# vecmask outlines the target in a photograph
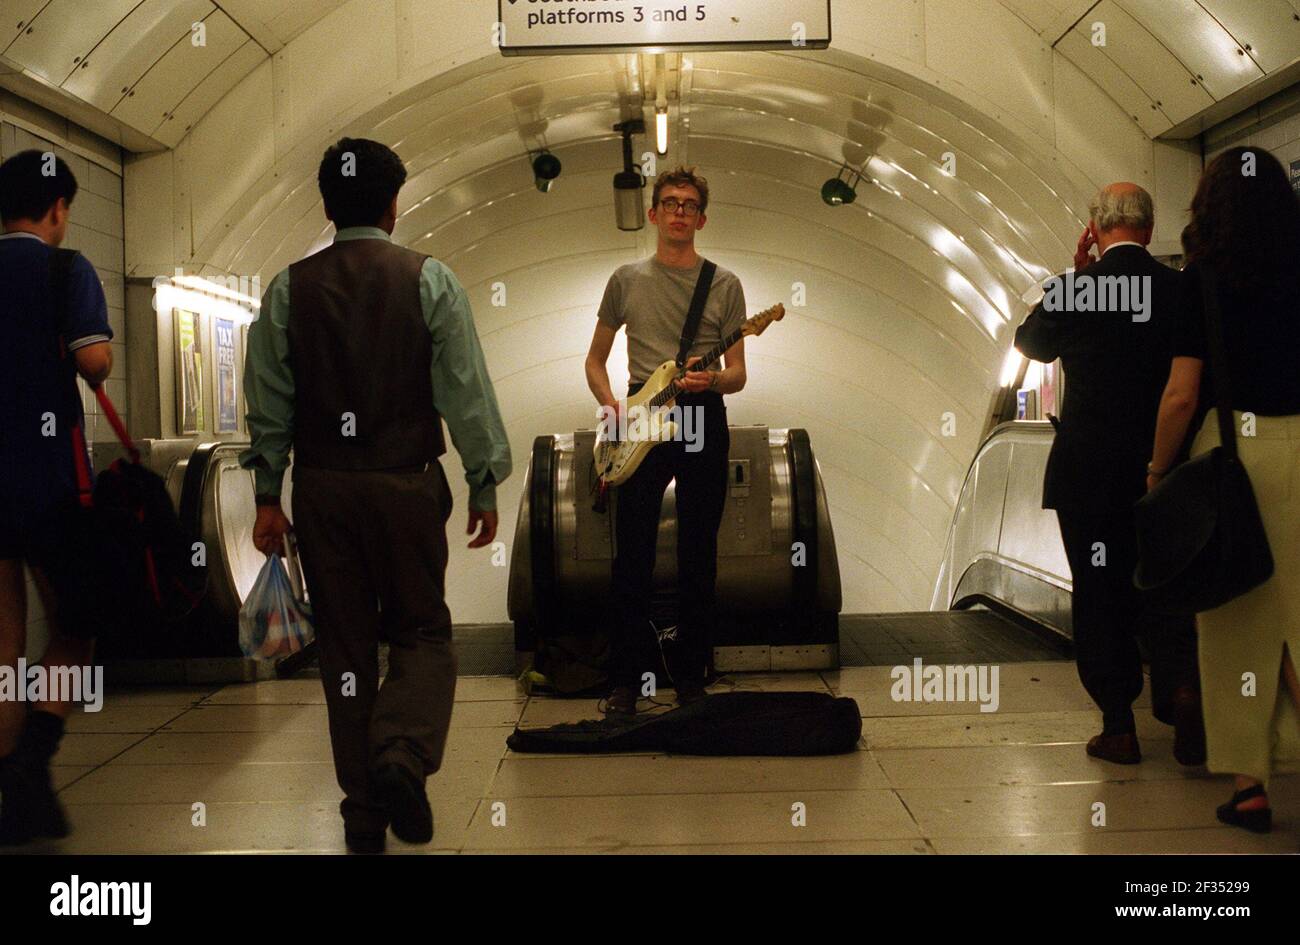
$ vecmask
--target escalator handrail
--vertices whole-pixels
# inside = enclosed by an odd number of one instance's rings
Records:
[[[957,525],[957,513],[960,508],[962,496],[965,495],[971,476],[981,458],[996,441],[1011,433],[1043,437],[1054,437],[1056,433],[1056,426],[1048,420],[1011,420],[999,423],[982,439],[971,460],[956,499],[941,560],[941,567],[948,562]],[[971,564],[968,562],[964,572]]]
[[[178,517],[186,533],[201,540],[202,512],[202,503],[213,458],[218,448],[225,445],[225,441],[212,441],[199,444],[190,455],[187,462],[178,504]]]

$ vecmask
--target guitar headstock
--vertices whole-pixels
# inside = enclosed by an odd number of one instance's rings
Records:
[[[778,303],[747,320],[742,329],[742,333],[747,336],[760,336],[772,322],[784,319],[785,311],[783,304]]]

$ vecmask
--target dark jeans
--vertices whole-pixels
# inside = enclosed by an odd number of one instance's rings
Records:
[[[657,686],[664,685],[658,649],[649,623],[653,573],[662,499],[669,481],[676,480],[678,629],[673,662],[668,668],[676,684],[702,684],[711,661],[717,565],[717,537],[726,497],[729,441],[725,404],[720,394],[706,392],[678,398],[683,409],[702,406],[704,422],[699,452],[688,452],[683,441],[666,442],[652,449],[633,476],[615,490],[616,547],[613,565],[613,586],[618,609],[618,624],[612,635],[613,683],[641,689],[643,672],[655,673]]]
[[[439,462],[420,472],[344,472],[294,467],[293,518],[312,607],[337,780],[345,795],[340,808],[346,827],[361,832],[382,831],[388,820],[375,795],[371,775],[378,764],[397,763],[421,781],[440,767],[450,722],[456,681],[456,662],[451,643],[451,618],[443,597],[448,553],[445,526],[451,510],[451,493]],[[388,673],[381,688],[378,675],[378,642],[389,642]]]
[[[1136,531],[1132,509],[1101,512],[1057,509],[1057,515],[1073,578],[1073,633],[1078,671],[1083,685],[1103,713],[1103,731],[1108,734],[1135,732],[1132,704],[1143,688],[1142,660],[1137,640],[1145,640],[1150,660],[1153,715],[1166,723],[1173,723],[1172,695],[1180,688],[1200,689],[1194,618],[1165,616],[1148,612],[1131,581],[1137,558]],[[1105,546],[1105,566],[1093,565],[1095,543]]]

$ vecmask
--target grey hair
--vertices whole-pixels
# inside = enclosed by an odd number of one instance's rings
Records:
[[[1088,207],[1091,221],[1095,224],[1098,231],[1105,232],[1120,227],[1135,229],[1148,229],[1154,226],[1154,208],[1152,198],[1146,190],[1138,188],[1131,191],[1114,192],[1108,189],[1101,190],[1090,202]]]

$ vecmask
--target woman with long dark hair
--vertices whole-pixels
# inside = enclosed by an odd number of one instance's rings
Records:
[[[1236,775],[1235,795],[1216,812],[1222,822],[1262,833],[1272,828],[1266,786],[1272,774],[1294,769],[1300,760],[1300,689],[1294,665],[1300,645],[1300,204],[1280,163],[1265,150],[1237,147],[1223,152],[1206,167],[1192,204],[1192,221],[1182,235],[1187,261],[1184,278],[1184,317],[1178,331],[1169,379],[1161,403],[1147,488],[1152,488],[1170,469],[1194,420],[1203,420],[1190,454],[1203,454],[1220,443],[1213,410],[1214,381],[1209,372],[1202,280],[1212,273],[1222,317],[1227,378],[1241,461],[1249,474],[1275,561],[1275,572],[1267,582],[1223,606],[1198,615],[1199,656],[1209,769]]]

